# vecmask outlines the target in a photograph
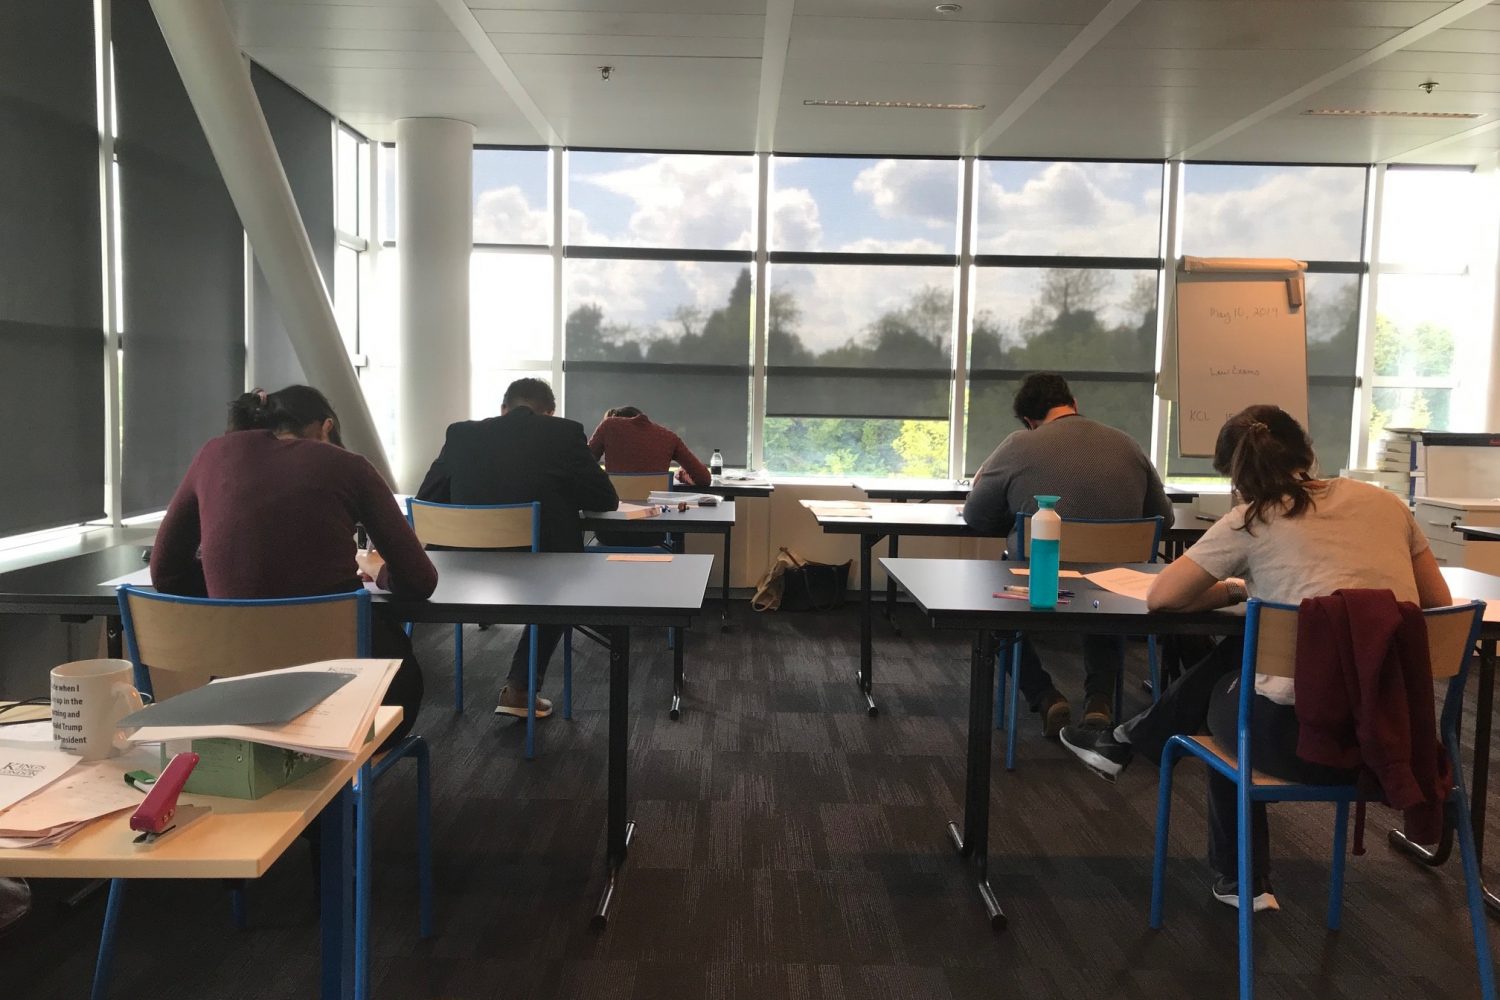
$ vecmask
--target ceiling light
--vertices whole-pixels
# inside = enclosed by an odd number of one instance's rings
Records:
[[[852,100],[803,100],[803,106],[824,107],[872,108],[956,111],[972,111],[981,110],[986,106],[982,104],[950,103],[935,103],[914,101]]]
[[[1322,108],[1302,111],[1302,115],[1344,117],[1381,117],[1431,119],[1476,119],[1484,116],[1479,113],[1416,111]]]
[[[941,14],[951,14],[959,12],[962,8],[960,4],[954,3],[940,3],[935,6],[935,11]]]

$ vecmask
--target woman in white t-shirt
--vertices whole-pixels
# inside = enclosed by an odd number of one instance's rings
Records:
[[[1151,610],[1191,612],[1226,607],[1254,597],[1289,605],[1343,588],[1391,589],[1398,599],[1433,608],[1451,603],[1451,596],[1425,538],[1404,502],[1384,489],[1354,480],[1315,478],[1313,446],[1299,422],[1276,406],[1257,404],[1232,417],[1220,430],[1213,460],[1216,471],[1229,476],[1239,503],[1155,579],[1146,601]],[[1067,727],[1060,733],[1063,744],[1095,771],[1112,781],[1137,753],[1158,761],[1167,738],[1207,730],[1228,747],[1236,741],[1242,638],[1222,640],[1207,657],[1175,682],[1150,709],[1116,728]],[[1296,755],[1298,730],[1291,679],[1257,676],[1251,735],[1256,770],[1290,781],[1331,784],[1351,781],[1351,773],[1308,763]],[[1237,808],[1234,784],[1212,771],[1209,778],[1210,862],[1218,876],[1212,891],[1217,899],[1237,907],[1236,859]],[[1253,804],[1252,847],[1255,910],[1278,908],[1269,879],[1269,832],[1264,803]]]

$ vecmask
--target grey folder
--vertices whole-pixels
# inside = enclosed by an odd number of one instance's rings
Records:
[[[211,683],[135,712],[121,719],[118,725],[125,729],[153,726],[273,725],[289,722],[320,703],[354,678],[354,673],[308,671],[251,676],[219,683]]]

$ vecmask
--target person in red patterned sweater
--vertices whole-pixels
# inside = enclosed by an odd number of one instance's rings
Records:
[[[649,473],[666,471],[673,460],[680,465],[679,481],[702,487],[711,485],[711,473],[674,432],[651,421],[648,416],[634,406],[623,406],[609,410],[588,441],[589,447],[595,458],[602,458],[606,470],[611,473]]]

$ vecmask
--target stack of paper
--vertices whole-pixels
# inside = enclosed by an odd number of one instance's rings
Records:
[[[44,847],[60,843],[96,819],[123,810],[138,807],[143,798],[142,793],[124,781],[124,774],[132,769],[159,769],[159,755],[155,750],[139,749],[113,758],[96,761],[78,761],[50,783],[0,812],[0,849]]]
[[[685,502],[692,506],[697,506],[706,500],[715,506],[718,502],[718,497],[700,493],[692,492],[662,491],[652,491],[647,498],[647,503],[673,506]]]
[[[652,505],[644,505],[620,501],[616,509],[627,519],[638,519],[656,517],[661,513],[659,507]]]
[[[331,660],[247,676],[222,679],[179,698],[195,697],[194,712],[188,718],[158,713],[165,724],[141,725],[129,737],[135,743],[152,743],[172,740],[222,738],[260,743],[318,756],[352,760],[369,737],[378,708],[401,660]],[[283,722],[247,723],[242,692],[259,688],[263,690],[267,680],[309,673],[349,675],[349,679],[308,709]],[[286,693],[294,697],[302,695],[301,687],[288,684]],[[152,709],[169,709],[179,699],[168,699]],[[153,711],[149,709],[137,714],[149,721]],[[132,717],[121,721],[126,729]],[[268,717],[264,710],[251,713]]]
[[[873,512],[868,503],[860,501],[803,499],[799,502],[816,516],[827,517],[873,517]]]

